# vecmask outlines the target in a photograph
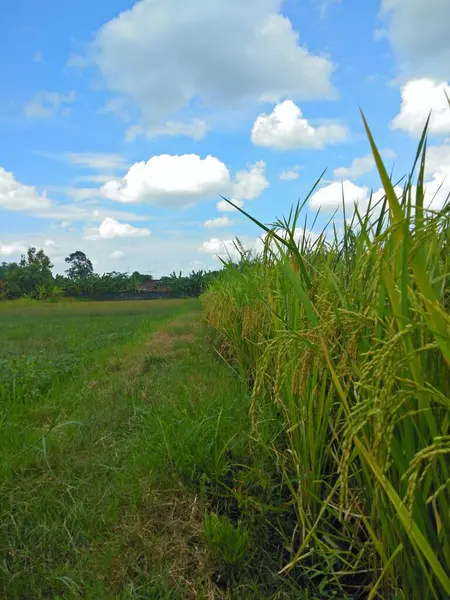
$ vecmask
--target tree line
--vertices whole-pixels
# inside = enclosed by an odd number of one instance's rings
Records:
[[[52,270],[53,266],[50,259],[43,250],[31,247],[21,257],[19,262],[2,262],[0,266],[0,299],[32,298],[37,299],[56,298],[61,296],[94,298],[113,293],[138,294],[143,293],[143,282],[154,278],[149,274],[143,274],[137,271],[129,273],[115,271],[101,274],[95,273],[92,262],[85,253],[79,250],[70,254],[65,260],[68,266],[64,275],[57,274],[53,275]],[[187,275],[173,273],[167,276],[162,277],[159,281],[170,289],[176,296],[196,296],[202,293],[210,281],[217,275],[218,271],[205,271],[201,270]]]

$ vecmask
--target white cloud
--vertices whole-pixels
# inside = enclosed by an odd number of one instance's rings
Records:
[[[344,141],[348,136],[348,131],[344,126],[338,123],[328,123],[314,127],[302,115],[301,109],[291,100],[286,100],[274,108],[271,114],[260,114],[255,121],[251,134],[252,141],[255,145],[284,150],[303,148],[311,148],[318,149],[330,144]]]
[[[333,173],[335,177],[354,179],[356,179],[372,171],[375,167],[375,163],[372,153],[365,156],[354,158],[350,167],[341,167],[334,169]],[[396,153],[388,148],[380,150],[380,155],[386,160],[392,159],[396,157]]]
[[[368,155],[363,157],[354,158],[350,167],[341,167],[334,169],[334,176],[336,177],[349,178],[356,179],[370,172],[374,169],[375,165],[374,159],[372,155]]]
[[[333,212],[342,209],[344,203],[346,210],[352,211],[355,204],[367,207],[369,196],[369,188],[365,186],[358,186],[348,180],[341,182],[333,182],[316,191],[311,197],[309,201],[309,207],[314,211],[319,210],[326,212]]]
[[[125,254],[123,251],[119,250],[114,250],[110,255],[111,258],[115,259],[119,259],[125,256]]]
[[[145,237],[150,235],[150,231],[146,228],[138,228],[126,223],[122,223],[110,217],[106,217],[102,222],[99,227],[87,232],[86,239],[91,240],[106,239],[130,237]]]
[[[381,16],[385,19],[386,33],[399,59],[401,69],[407,77],[429,77],[441,80],[450,80],[450,37],[448,33],[448,25],[450,21],[450,2],[446,0],[382,0],[381,7]]]
[[[45,194],[39,194],[33,186],[29,186],[22,184],[15,179],[13,174],[0,167],[0,208],[2,208],[14,211],[31,212],[31,213],[45,211],[51,207],[51,203]]]
[[[238,171],[235,175],[235,180],[231,189],[231,193],[233,197],[239,200],[251,200],[257,198],[263,191],[269,187],[269,183],[266,178],[265,173],[265,161],[258,161],[249,166],[248,170],[244,170]]]
[[[331,213],[342,210],[344,202],[346,212],[349,216],[353,215],[355,203],[361,213],[365,213],[368,209],[370,197],[370,189],[366,186],[358,186],[348,180],[341,182],[333,182],[314,193],[309,201],[309,206],[312,210]],[[445,162],[446,158],[450,158],[450,150],[446,150],[441,157],[443,161],[439,171],[431,173],[427,168],[427,172],[433,176],[425,183],[425,192],[424,205],[427,209],[440,210],[448,200],[450,192],[450,162]],[[381,207],[378,203],[385,195],[384,189],[381,188],[373,192],[371,205],[375,215]],[[403,188],[399,186],[394,187],[398,199],[402,196]],[[412,197],[415,198],[416,188],[412,188]]]
[[[209,254],[216,256],[236,258],[239,257],[239,253],[236,247],[234,239],[221,240],[217,238],[211,238],[210,240],[203,242],[201,246],[199,247],[199,251],[204,253]]]
[[[59,112],[63,114],[68,114],[70,111],[70,105],[75,101],[76,97],[75,91],[68,92],[67,94],[56,92],[51,92],[43,90],[39,90],[35,95],[25,106],[25,111],[26,117],[30,119],[39,118],[50,118]]]
[[[236,246],[236,239],[225,239],[213,238],[203,242],[197,251],[217,257],[226,258],[230,258],[234,260],[239,259],[241,254],[239,249]],[[256,238],[251,238],[239,239],[240,244],[244,250],[251,252],[255,254],[259,254],[263,251],[267,235],[268,234],[264,234]],[[319,237],[311,231],[300,228],[296,228],[294,234],[294,240],[299,246],[304,239],[308,242],[313,242]],[[283,238],[287,235],[285,230],[276,230],[276,233]],[[272,251],[277,252],[277,245],[274,240],[270,245]]]
[[[360,213],[364,214],[368,208],[371,194],[371,190],[366,186],[359,186],[348,180],[340,182],[333,182],[323,187],[313,194],[309,201],[309,207],[315,211],[319,210],[326,213],[341,211],[344,205],[346,213],[349,217],[353,214],[355,205],[357,206]],[[372,193],[371,208],[371,213],[376,214],[381,207],[380,200],[386,195],[382,187]],[[394,189],[399,199],[403,192],[403,188],[395,185]]]
[[[226,189],[229,184],[230,175],[228,169],[221,161],[210,155],[203,159],[194,154],[178,156],[166,154],[152,157],[146,162],[135,163],[121,180],[113,180],[105,184],[102,188],[103,195],[112,200],[125,203],[147,202],[155,205],[184,206],[192,204],[198,201],[212,196]]]
[[[88,152],[66,152],[62,157],[64,161],[71,165],[78,167],[95,170],[114,171],[123,169],[127,167],[127,161],[123,155],[112,153]],[[60,158],[58,155],[54,158]]]
[[[438,146],[431,146],[427,149],[427,153],[425,170],[425,174],[429,179],[426,185],[426,190],[425,194],[424,205],[434,210],[438,210],[444,206],[448,201],[450,193],[450,145],[440,145]]]
[[[432,111],[429,129],[430,133],[446,135],[450,133],[450,109],[444,90],[450,98],[450,85],[444,82],[439,82],[428,79],[418,79],[409,81],[401,89],[401,105],[399,114],[394,118],[391,124],[394,129],[399,129],[405,131],[411,135],[420,136],[422,132],[430,110]]]
[[[283,181],[293,181],[299,178],[299,174],[300,166],[296,165],[292,167],[281,172],[279,178]]]
[[[427,148],[425,171],[425,175],[433,175],[437,173],[448,174],[450,177],[450,145],[444,145],[432,146]]]
[[[221,216],[223,217],[219,217],[205,221],[203,225],[204,225],[205,228],[213,228],[224,227],[232,224],[232,220],[227,216]]]
[[[147,162],[135,163],[123,178],[111,180],[102,187],[102,194],[109,199],[124,203],[147,202],[154,205],[177,206],[191,206],[200,201],[208,199],[222,193],[229,193],[238,200],[255,199],[270,185],[265,176],[265,164],[262,160],[250,165],[248,169],[237,172],[233,181],[225,164],[215,157],[209,155],[203,159],[197,155],[167,155],[152,156]]]
[[[26,252],[27,248],[24,242],[12,242],[8,244],[0,244],[0,255],[2,254],[8,256],[14,255],[18,255]]]
[[[35,187],[22,184],[16,180],[13,174],[0,167],[0,209],[22,212],[38,218],[62,221],[61,227],[66,228],[70,225],[70,221],[89,221],[95,218],[103,219],[108,216],[119,219],[138,221],[150,221],[152,217],[131,212],[114,211],[96,204],[90,199],[83,203],[82,199],[87,197],[91,198],[93,194],[85,189],[67,188],[61,190],[76,197],[77,192],[81,192],[77,203],[61,202],[50,201],[45,192],[39,194]],[[98,190],[94,190],[96,195],[100,195]]]
[[[51,239],[47,239],[46,241],[45,239],[44,246],[47,248],[53,248],[57,247],[57,245],[55,241]]]
[[[145,129],[140,125],[135,124],[129,127],[125,134],[125,140],[128,142],[133,141],[138,135],[144,135],[149,139],[166,136],[183,136],[190,137],[197,141],[202,140],[205,136],[208,130],[208,125],[204,120],[198,119],[192,119],[188,122],[172,121],[167,121],[164,125]]]
[[[184,4],[180,11],[179,0],[142,0],[101,27],[90,48],[89,57],[92,64],[98,68],[107,87],[118,96],[132,99],[141,111],[143,129],[162,125],[184,107],[195,107],[202,110],[212,107],[234,107],[261,100],[277,101],[286,96],[301,99],[329,98],[335,94],[330,78],[334,67],[328,58],[309,53],[288,18],[279,13],[284,0],[198,0]]]
[[[237,212],[237,210],[227,202],[225,200],[221,200],[217,203],[216,207],[219,212]],[[240,200],[232,198],[231,199],[231,200],[234,204],[240,208],[244,207],[244,202]]]

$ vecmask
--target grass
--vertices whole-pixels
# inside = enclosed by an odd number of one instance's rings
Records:
[[[299,231],[308,229],[307,221],[301,223],[303,204],[293,209],[288,217],[268,227],[238,208],[264,231],[264,253],[256,259],[244,259],[238,267],[229,263],[223,276],[214,282],[203,298],[205,318],[215,332],[215,342],[220,354],[251,383],[252,439],[271,453],[265,467],[271,475],[268,487],[281,495],[273,499],[267,522],[272,523],[272,547],[283,548],[278,569],[321,596],[396,599],[442,599],[450,596],[450,475],[448,459],[450,452],[450,292],[450,223],[448,206],[434,212],[425,206],[426,128],[421,140],[412,172],[398,198],[370,131],[364,122],[386,196],[377,204],[345,216],[343,233],[325,231],[315,236],[298,236]],[[256,506],[263,507],[262,494],[242,487],[239,491],[241,505],[252,499]],[[270,409],[278,426],[269,437],[266,428]]]
[[[199,301],[175,301],[104,303],[71,303],[13,302],[0,304],[0,342],[2,349],[2,397],[0,417],[0,598],[164,598],[221,597],[228,584],[218,581],[204,531],[204,520],[210,512],[220,482],[227,478],[230,455],[242,454],[249,425],[247,389],[215,356],[199,323]],[[236,422],[240,423],[242,435],[236,436]]]

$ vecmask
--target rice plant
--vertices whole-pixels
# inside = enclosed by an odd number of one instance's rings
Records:
[[[305,203],[294,208],[286,219],[280,219],[269,227],[237,208],[263,229],[264,250],[258,260],[242,270],[231,264],[203,296],[204,318],[215,329],[218,350],[247,376],[253,387],[252,413],[254,436],[257,440],[262,407],[268,401],[276,405],[285,435],[273,444],[272,452],[281,480],[289,491],[288,507],[295,509],[296,525],[281,532],[290,554],[281,570],[294,576],[307,573],[311,583],[327,578],[329,588],[359,598],[443,599],[450,596],[450,412],[450,252],[450,213],[448,203],[437,211],[425,206],[425,173],[427,130],[425,126],[412,170],[400,194],[388,175],[368,125],[363,119],[385,195],[378,203],[371,201],[364,212],[356,205],[352,216],[345,215],[342,235],[329,225],[319,236],[306,235],[307,223],[299,225]]]

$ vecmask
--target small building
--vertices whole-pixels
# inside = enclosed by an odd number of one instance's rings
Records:
[[[170,286],[165,283],[158,280],[149,279],[142,282],[141,287],[142,292],[147,293],[157,293],[166,295],[170,295],[171,290]]]

